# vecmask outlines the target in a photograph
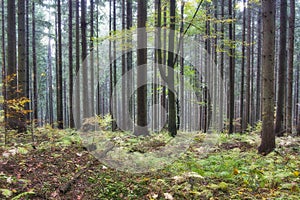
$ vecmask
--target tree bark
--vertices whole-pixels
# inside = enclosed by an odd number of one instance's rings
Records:
[[[125,36],[123,36],[122,39],[122,71],[122,75],[121,79],[122,83],[122,94],[121,119],[122,128],[125,130],[127,130],[127,123],[128,109],[128,102],[126,98],[126,80],[124,76],[127,70],[126,71],[126,66],[125,41]],[[125,0],[122,0],[122,28],[123,34],[125,34],[126,24],[126,20],[125,11],[126,9],[125,4]]]
[[[79,0],[76,0],[75,5],[76,9],[75,10],[75,15],[76,13],[75,20],[76,23],[75,28],[76,30],[75,37],[76,61],[76,84],[77,86],[74,92],[76,93],[76,99],[74,100],[75,102],[76,109],[77,111],[74,119],[74,123],[75,121],[77,125],[78,126],[81,120],[81,99],[80,88],[81,90],[80,84],[81,80],[80,75],[80,33],[79,10]]]
[[[81,45],[81,49],[82,49],[81,53],[82,69],[81,68],[82,76],[82,92],[83,98],[82,96],[83,110],[83,119],[90,117],[89,114],[90,114],[89,89],[88,84],[89,86],[88,75],[88,61],[86,60],[87,56],[87,38],[86,33],[87,29],[86,16],[86,0],[81,0],[81,41],[82,39]]]
[[[174,58],[174,52],[175,24],[176,1],[174,0],[170,0],[170,28],[169,37],[168,58],[168,97],[169,115],[169,119],[168,130],[171,136],[175,137],[177,133],[176,122],[176,112],[175,97],[174,90],[175,92],[174,83],[174,65],[175,67]]]
[[[50,34],[49,32],[48,41],[48,53],[47,58],[48,66],[48,86],[49,96],[48,94],[49,102],[49,123],[52,127],[53,125],[53,92],[52,84],[53,86],[53,81],[52,76],[53,78],[52,71],[52,59],[51,42]]]
[[[293,98],[293,75],[294,55],[294,44],[295,24],[295,0],[290,0],[290,8],[289,27],[289,42],[288,53],[289,51],[288,58],[288,75],[287,94],[287,116],[286,120],[287,128],[287,133],[292,133],[292,124],[293,118],[292,120],[293,112],[292,114]]]
[[[229,54],[229,110],[228,108],[229,114],[229,134],[232,134],[234,130],[233,122],[234,118],[234,108],[235,102],[234,104],[235,78],[235,65],[234,61],[235,57],[234,52],[234,46],[233,48],[234,42],[233,25],[233,13],[232,15],[233,9],[232,0],[230,0],[228,1],[229,7],[229,19],[231,19],[232,20],[229,24],[229,40],[231,44],[230,43]]]
[[[95,94],[94,89],[95,82],[94,62],[94,24],[94,0],[90,0],[90,63],[88,64],[89,68],[90,77],[90,81],[88,82],[90,86],[89,98],[90,106],[90,116],[93,117],[95,116],[95,97],[94,99]]]
[[[133,82],[133,80],[128,79],[127,82],[127,98],[126,98],[128,102],[127,103],[127,108],[125,109],[128,109],[126,113],[128,112],[127,126],[128,130],[133,130],[133,122],[132,124],[133,118],[133,99],[132,97],[134,96],[130,96],[132,92]],[[126,0],[127,7],[126,8],[126,27],[128,31],[129,32],[132,27],[132,0]],[[130,74],[131,77],[133,77],[132,68],[132,50],[129,46],[126,57],[127,57],[126,62],[127,60],[126,66],[127,64],[127,70]],[[132,37],[130,32],[127,37],[127,41],[128,45],[131,46],[132,41]]]
[[[147,48],[147,34],[146,30],[147,12],[147,0],[138,0],[138,19],[137,23],[138,27],[137,38],[137,87],[138,85],[137,92],[137,126],[135,129],[135,135],[148,135],[147,123],[148,125],[147,118],[147,51],[146,46]]]
[[[7,82],[6,63],[6,59],[5,40],[5,14],[4,16],[5,9],[4,0],[2,0],[1,3],[1,8],[2,6],[1,12],[2,10],[1,19],[1,34],[2,34],[1,38],[2,44],[1,43],[2,49],[2,71],[2,84],[3,102],[4,121],[4,143],[6,146],[7,144],[7,122],[7,91]]]
[[[219,128],[220,130],[223,129],[224,122],[224,118],[223,114],[224,110],[224,102],[225,102],[223,98],[224,98],[224,88],[223,83],[225,82],[224,79],[224,31],[225,33],[224,28],[225,28],[224,23],[221,23],[221,34],[220,38],[221,42],[221,47],[220,64],[220,76],[222,87],[220,87],[220,109],[219,118],[220,124]],[[224,5],[224,0],[221,0],[221,17],[223,21],[224,19],[225,12]]]
[[[262,38],[261,27],[262,29],[261,22],[262,17],[261,13],[261,9],[260,7],[258,12],[257,31],[257,35],[258,33],[257,40],[257,65],[256,88],[256,118],[257,120],[261,120],[261,52],[262,42]]]
[[[262,60],[262,76],[263,80],[262,97],[262,104],[263,108],[262,117],[262,126],[261,143],[258,149],[258,153],[265,155],[271,152],[275,147],[274,121],[274,62],[275,52],[274,54],[275,44],[275,2],[272,0],[262,0],[262,17],[263,27]]]
[[[63,117],[63,92],[62,73],[62,32],[61,25],[62,27],[61,20],[61,0],[59,0],[57,1],[58,17],[58,53],[56,75],[56,80],[57,86],[56,84],[57,90],[57,119],[58,127],[59,129],[63,129],[64,125]]]
[[[7,66],[6,70],[7,74],[7,86],[6,88],[7,96],[6,102],[7,102],[16,98],[16,94],[15,90],[17,89],[17,85],[16,56],[16,21],[15,10],[16,12],[15,0],[10,0],[8,1],[7,2],[7,55],[6,53],[7,59]],[[6,124],[8,129],[18,129],[19,125],[18,124],[18,119],[14,110],[8,107],[7,108],[7,124]]]
[[[280,11],[280,41],[279,58],[278,79],[277,101],[276,112],[275,132],[277,136],[283,136],[282,129],[283,131],[283,125],[285,109],[285,97],[286,71],[286,56],[287,30],[287,0],[281,0]]]
[[[180,61],[180,119],[178,123],[180,124],[180,127],[178,127],[182,130],[184,130],[185,124],[185,119],[184,121],[185,116],[184,97],[184,75],[184,34],[184,11],[185,3],[183,0],[181,3],[181,15],[180,32],[181,36],[180,47],[181,54]],[[178,116],[178,113],[177,114]]]
[[[250,123],[251,113],[250,107],[251,103],[251,45],[251,5],[248,0],[247,7],[248,5],[247,12],[247,46],[246,50],[247,62],[247,70],[246,75],[247,73],[246,94],[245,117],[244,130],[246,129],[248,124]]]
[[[69,20],[68,24],[69,32],[69,39],[68,37],[69,43],[69,126],[70,128],[74,128],[75,126],[74,122],[73,109],[73,23],[72,25],[73,17],[73,0],[69,0]]]
[[[26,90],[27,86],[26,71],[26,43],[25,22],[25,1],[23,0],[18,0],[18,69],[18,97],[21,98],[25,98],[27,97]],[[24,112],[20,113],[19,120],[20,124],[19,129],[19,131],[26,131],[26,116]]]
[[[244,74],[245,66],[245,53],[246,39],[245,34],[246,36],[246,0],[243,0],[243,22],[242,39],[242,55],[241,72],[241,90],[240,107],[240,117],[241,131],[242,133],[245,129],[244,115],[244,86],[245,72]]]

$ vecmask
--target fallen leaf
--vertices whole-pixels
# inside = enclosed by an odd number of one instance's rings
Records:
[[[172,195],[173,194],[168,193],[164,193],[164,195],[165,199],[169,200],[173,200],[174,199]]]
[[[2,155],[4,158],[8,158],[10,155],[11,154],[7,152],[3,152]]]
[[[13,180],[12,181],[12,177],[7,177],[7,178],[6,182],[10,184],[11,184]]]
[[[237,175],[239,172],[237,168],[234,168],[233,173],[235,175]]]
[[[158,198],[158,194],[153,194],[152,197],[152,199],[157,199]]]
[[[109,169],[107,167],[103,165],[102,168],[104,170]]]
[[[84,154],[81,153],[76,153],[77,156],[80,157]]]

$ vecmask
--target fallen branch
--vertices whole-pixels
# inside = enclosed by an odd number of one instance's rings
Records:
[[[93,162],[88,162],[88,164],[82,169],[74,175],[72,179],[65,184],[59,188],[59,192],[63,194],[67,193],[71,188],[72,184],[84,173],[87,169],[91,167],[92,163]]]

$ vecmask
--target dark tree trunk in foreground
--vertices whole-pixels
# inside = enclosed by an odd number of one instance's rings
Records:
[[[58,128],[61,129],[63,128],[63,93],[62,74],[62,41],[61,14],[61,2],[62,1],[58,0],[57,4],[58,6],[58,49],[57,67],[56,71],[57,75],[56,74],[57,92],[57,118]]]
[[[284,131],[283,130],[284,114],[285,104],[285,100],[286,72],[286,54],[287,32],[287,0],[281,0],[280,11],[280,38],[279,59],[278,80],[277,100],[276,111],[275,133],[278,136],[283,136]]]
[[[7,1],[7,66],[6,70],[7,74],[7,86],[6,88],[7,96],[6,102],[15,99],[16,97],[17,82],[16,71],[16,18],[15,14],[16,9],[15,2],[14,0],[11,0]],[[15,112],[12,108],[7,107],[7,124],[6,124],[8,129],[18,129],[18,119]]]
[[[76,58],[76,84],[77,86],[75,91],[74,92],[76,93],[75,106],[77,110],[74,120],[74,123],[75,121],[77,125],[80,123],[81,119],[81,104],[80,85],[80,31],[79,12],[79,0],[76,0],[76,3],[75,8],[76,6],[75,13],[75,20],[76,24],[75,29],[75,46],[76,54],[75,52]]]
[[[147,42],[146,24],[147,16],[147,0],[138,0],[138,16],[137,14],[138,19],[137,23],[138,27],[137,38],[137,87],[138,85],[137,92],[137,126],[135,129],[135,135],[148,135],[147,124],[147,48],[146,50]]]
[[[30,12],[29,8],[29,0],[25,0],[25,8],[26,12],[25,21],[26,26],[25,29],[26,50],[26,62],[26,78],[27,82],[26,87],[26,98],[29,99],[31,98],[31,94],[30,87],[31,89],[30,73],[31,75],[29,60],[30,62],[30,52],[29,48],[30,40],[29,38],[31,37],[30,32],[29,25],[29,16]],[[26,117],[30,124],[32,121],[32,113],[30,112],[29,111]],[[32,104],[33,103],[28,103],[25,105],[25,109],[27,110],[31,110]]]
[[[177,133],[176,122],[176,110],[175,97],[174,90],[175,92],[174,83],[174,64],[175,66],[174,59],[174,44],[175,32],[174,34],[175,28],[175,19],[176,5],[176,1],[174,0],[170,0],[170,27],[169,38],[168,59],[168,90],[169,116],[168,121],[169,119],[168,130],[171,136],[175,137]]]
[[[233,26],[233,22],[230,22],[229,25],[229,40],[231,43],[229,50],[229,111],[228,109],[229,117],[229,134],[233,133],[234,129],[233,131],[234,125],[233,127],[234,111],[234,94],[235,90],[234,86],[235,76],[235,70],[234,61],[235,57],[234,52],[234,46],[233,48],[234,41]],[[232,0],[229,0],[228,5],[229,3],[229,18],[232,19],[233,19],[233,9]]]
[[[274,53],[275,45],[275,2],[272,0],[262,0],[262,16],[263,28],[262,61],[262,75],[263,81],[262,96],[262,104],[263,108],[262,115],[262,125],[261,144],[258,149],[259,153],[264,155],[270,153],[275,147],[274,121],[274,63],[275,51]]]
[[[2,51],[2,72],[2,92],[4,100],[3,105],[4,117],[4,121],[5,127],[4,125],[5,133],[5,137],[4,142],[6,146],[7,142],[7,130],[6,132],[7,124],[7,101],[6,103],[7,97],[6,88],[7,86],[6,75],[6,59],[5,40],[5,26],[4,13],[5,11],[4,0],[2,0],[1,3],[2,8],[1,11],[2,11],[1,18],[1,24],[2,30],[1,34],[2,34],[1,38],[2,44],[1,43]]]
[[[25,1],[23,0],[18,0],[18,92],[18,97],[21,98],[25,98],[27,97],[26,90],[27,83],[26,74],[26,46],[25,19]],[[19,131],[25,131],[26,129],[26,116],[24,112],[19,114],[19,123],[20,121]]]

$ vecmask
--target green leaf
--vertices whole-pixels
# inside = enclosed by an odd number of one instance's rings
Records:
[[[22,198],[23,197],[35,194],[35,192],[33,192],[33,188],[32,190],[30,190],[26,192],[24,192],[18,195],[11,199],[14,200],[18,200]]]
[[[3,196],[5,196],[7,198],[11,196],[12,196],[13,192],[11,190],[5,189],[0,189],[1,192]]]
[[[22,147],[18,147],[18,152],[21,154],[27,154],[28,152],[28,150],[26,148]]]

